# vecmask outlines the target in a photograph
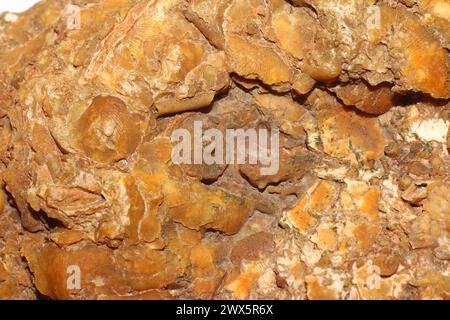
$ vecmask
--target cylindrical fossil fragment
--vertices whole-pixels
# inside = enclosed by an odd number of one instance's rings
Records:
[[[354,106],[360,110],[367,113],[377,115],[385,113],[396,104],[399,96],[391,90],[391,86],[385,84],[381,84],[377,86],[371,87],[363,83],[356,84],[352,84],[339,87],[336,88],[336,95],[347,105]]]

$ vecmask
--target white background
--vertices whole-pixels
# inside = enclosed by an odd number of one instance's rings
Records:
[[[13,12],[17,13],[22,12],[26,10],[36,3],[40,1],[38,0],[0,0],[0,13],[1,13],[5,11]]]

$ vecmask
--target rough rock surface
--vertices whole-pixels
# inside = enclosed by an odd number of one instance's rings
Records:
[[[449,177],[450,121],[450,2],[446,0],[180,0],[45,0],[21,15],[0,15],[0,293],[1,299],[235,299],[450,299],[450,182]],[[190,128],[198,120],[207,128],[271,128],[280,130],[280,169],[276,175],[261,176],[258,165],[174,164],[171,157],[174,146],[170,135],[178,128]],[[68,4],[80,8],[80,28],[68,28]],[[71,266],[80,268],[80,286],[68,286]]]

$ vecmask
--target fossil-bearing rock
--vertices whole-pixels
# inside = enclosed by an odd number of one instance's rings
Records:
[[[450,46],[450,4],[449,0],[97,0],[44,0],[23,14],[0,14],[0,298],[7,299],[233,299],[446,299],[450,298],[450,182],[449,178]],[[191,130],[195,121],[224,133],[227,129],[271,128],[280,130],[278,173],[262,176],[259,164],[177,164],[172,161],[172,133],[179,128]],[[69,26],[67,5],[78,8],[79,28]],[[79,286],[68,286],[73,265],[81,274]]]

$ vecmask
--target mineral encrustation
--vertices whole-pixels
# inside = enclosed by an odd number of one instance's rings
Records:
[[[0,23],[0,299],[450,299],[450,181],[449,177],[450,121],[450,0],[44,0],[22,14],[2,13]],[[198,121],[207,129],[217,130],[263,128],[279,131],[279,171],[264,176],[259,163],[174,163],[172,134],[182,127],[191,132]]]

